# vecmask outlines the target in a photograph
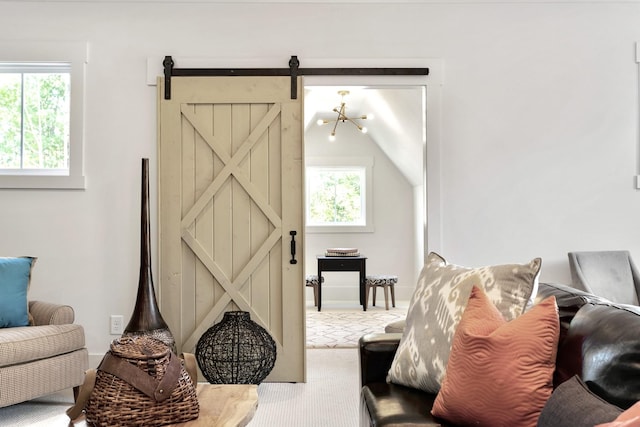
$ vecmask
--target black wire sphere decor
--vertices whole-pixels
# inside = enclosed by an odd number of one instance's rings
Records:
[[[273,368],[276,360],[276,346],[272,336],[261,326],[252,320],[248,311],[229,311],[224,313],[222,320],[207,330],[200,338],[197,344],[195,353],[198,364],[202,373],[210,384],[259,384],[266,378]]]

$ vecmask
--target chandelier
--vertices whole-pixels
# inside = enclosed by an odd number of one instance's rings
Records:
[[[355,126],[363,133],[367,133],[367,128],[359,124],[356,120],[365,120],[368,118],[367,115],[362,115],[358,117],[348,117],[346,114],[346,104],[343,98],[350,93],[346,90],[341,90],[337,92],[341,97],[341,101],[338,107],[333,108],[333,112],[337,113],[336,118],[331,120],[323,119],[319,119],[317,122],[318,125],[323,125],[333,123],[333,127],[329,137],[329,141],[335,141],[335,136],[337,127],[340,122],[347,122],[351,123]],[[371,119],[371,116],[368,117]]]

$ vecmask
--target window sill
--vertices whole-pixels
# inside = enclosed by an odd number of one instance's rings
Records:
[[[0,175],[0,189],[50,189],[73,190],[85,190],[85,176],[66,176],[44,175]]]
[[[304,231],[308,234],[314,234],[331,233],[335,234],[350,233],[373,233],[375,230],[372,224],[365,226],[306,226]]]

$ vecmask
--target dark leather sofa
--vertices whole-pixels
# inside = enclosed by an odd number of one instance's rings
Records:
[[[640,399],[640,307],[614,304],[595,296],[564,285],[541,283],[536,298],[536,303],[554,294],[558,305],[561,329],[554,375],[554,388],[577,374],[599,396],[622,409],[628,408]],[[395,426],[430,426],[453,427],[443,421],[433,417],[430,412],[436,395],[399,385],[387,383],[386,377],[401,337],[399,333],[367,334],[360,339],[361,396],[360,426],[390,427]]]

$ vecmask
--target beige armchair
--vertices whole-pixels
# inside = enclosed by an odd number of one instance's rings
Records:
[[[29,301],[29,312],[33,319],[33,326],[6,328],[0,329],[0,408],[74,387],[74,397],[84,378],[84,374],[88,367],[88,353],[85,347],[85,338],[83,326],[74,324],[74,310],[69,306],[37,301]]]

